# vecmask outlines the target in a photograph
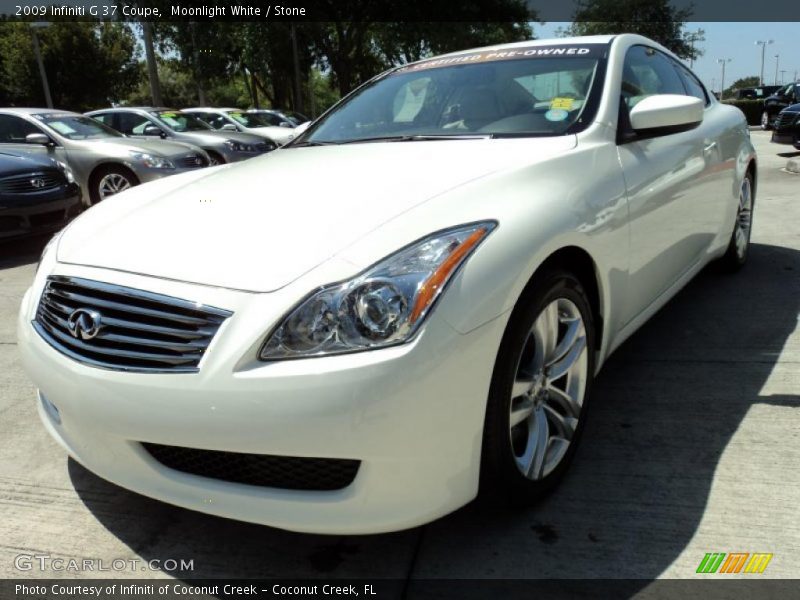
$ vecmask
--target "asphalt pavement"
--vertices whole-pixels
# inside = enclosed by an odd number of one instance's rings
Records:
[[[23,292],[30,283],[44,239],[0,245],[0,515],[0,578],[85,577],[269,578],[342,577],[417,578],[637,578],[644,590],[654,578],[697,578],[696,568],[707,552],[766,552],[774,555],[762,577],[797,578],[800,552],[800,390],[800,175],[786,171],[787,160],[800,154],[770,143],[768,134],[754,130],[760,165],[750,263],[733,277],[708,268],[616,352],[598,378],[584,438],[572,470],[558,490],[535,508],[498,512],[472,505],[424,527],[394,534],[350,537],[304,535],[203,515],[154,501],[105,482],[69,459],[38,423],[33,386],[21,368],[16,346],[16,315]],[[169,573],[127,569],[109,572],[19,571],[16,556],[36,554],[67,559],[193,560],[193,569]]]

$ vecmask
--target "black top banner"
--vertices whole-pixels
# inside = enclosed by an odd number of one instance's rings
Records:
[[[280,3],[248,0],[0,0],[0,19],[18,19],[38,21],[86,21],[95,19],[142,21],[286,21],[421,22],[550,21],[573,21],[580,0],[464,0],[457,2],[445,0],[285,0]],[[748,0],[671,0],[670,4],[675,10],[685,11],[684,21],[744,22],[800,21],[800,7],[797,0],[772,0],[758,3]]]

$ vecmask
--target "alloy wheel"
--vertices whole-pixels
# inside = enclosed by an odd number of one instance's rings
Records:
[[[132,187],[131,183],[124,175],[117,173],[109,173],[101,178],[98,187],[100,199],[103,199],[128,189]]]
[[[541,480],[554,470],[566,455],[580,418],[587,383],[589,361],[585,325],[579,309],[571,300],[562,297],[550,302],[537,317],[529,333],[519,360],[511,394],[509,422],[509,432],[514,459],[520,472],[529,480]]]
[[[761,117],[761,128],[766,131],[769,127],[769,116],[767,111],[763,111]]]
[[[752,185],[749,177],[745,177],[740,192],[739,203],[735,227],[735,246],[737,255],[741,260],[746,254],[749,243],[752,220]]]

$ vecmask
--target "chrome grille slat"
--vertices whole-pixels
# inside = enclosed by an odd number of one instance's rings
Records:
[[[228,311],[160,294],[80,278],[50,276],[40,299],[34,326],[37,332],[55,348],[71,358],[98,367],[135,372],[196,372],[205,352],[223,321],[233,313]],[[78,310],[85,315],[92,311],[91,322],[97,321],[97,329],[91,332],[90,337],[80,337],[86,330],[72,331],[69,324],[71,315]]]
[[[149,324],[106,316],[102,319],[108,326],[128,330],[132,330],[185,339],[195,339],[208,338],[212,337],[215,331],[214,329],[207,329],[187,330]],[[56,302],[51,296],[48,300],[47,309],[51,311],[55,309],[63,315],[63,318],[67,318],[74,308]]]
[[[132,305],[126,305],[118,302],[100,299],[73,292],[55,289],[51,288],[47,293],[66,300],[72,301],[81,306],[88,305],[96,307],[116,310],[133,313],[145,317],[152,317],[167,320],[172,320],[187,325],[199,325],[208,322],[204,319],[172,314],[156,310],[143,308]]]

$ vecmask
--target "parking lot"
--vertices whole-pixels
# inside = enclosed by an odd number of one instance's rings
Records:
[[[17,358],[15,327],[18,305],[34,274],[42,239],[0,246],[0,512],[0,577],[215,577],[556,578],[691,578],[706,552],[763,552],[775,554],[762,577],[796,577],[800,538],[800,330],[800,176],[783,170],[792,148],[769,144],[769,133],[753,131],[760,167],[750,263],[735,277],[708,268],[612,357],[597,381],[585,437],[573,469],[559,489],[534,509],[498,512],[472,505],[422,528],[388,535],[340,537],[302,535],[203,515],[153,501],[103,481],[67,458],[38,422],[33,389]],[[137,570],[91,573],[16,570],[15,557],[21,554],[42,554],[60,558],[193,560],[193,570],[168,573]]]

